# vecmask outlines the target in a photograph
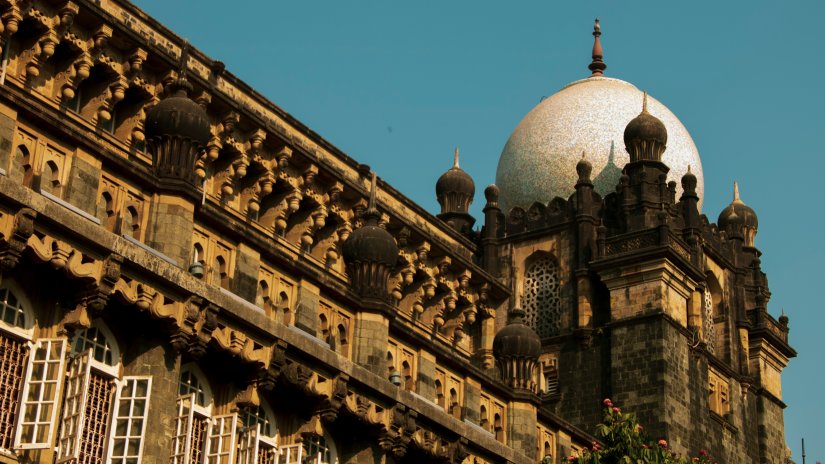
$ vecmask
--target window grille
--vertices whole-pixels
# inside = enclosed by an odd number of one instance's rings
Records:
[[[194,367],[190,366],[182,370],[179,382],[178,415],[176,421],[170,464],[199,464],[203,463],[210,445],[209,441],[211,418],[211,395],[205,382]],[[206,458],[206,463],[217,463],[226,461]]]
[[[25,380],[21,396],[22,400],[22,407],[18,419],[15,440],[15,448],[30,449],[44,449],[51,446],[57,409],[58,391],[63,378],[67,345],[65,339],[41,339],[34,343],[27,365]]]
[[[525,324],[531,327],[542,337],[556,336],[560,331],[561,325],[561,307],[559,295],[559,287],[558,266],[556,262],[551,256],[546,255],[538,258],[528,267],[525,274],[524,291],[521,303],[525,312]]]
[[[704,328],[705,330],[705,340],[708,352],[715,353],[715,335],[713,299],[711,291],[706,287],[704,291],[705,322]]]
[[[252,425],[245,427],[241,435],[238,459],[238,464],[275,464],[278,454],[278,449],[275,439],[267,436],[262,432],[263,428],[259,422]]]
[[[0,450],[11,451],[13,447],[15,437],[14,428],[19,408],[20,390],[23,383],[24,368],[26,363],[26,357],[29,351],[27,345],[22,341],[4,334],[0,332]]]
[[[151,377],[126,377],[119,383],[115,403],[116,411],[109,444],[109,464],[137,464],[141,463],[143,439],[145,434],[146,422],[149,404],[149,397],[151,390]]]

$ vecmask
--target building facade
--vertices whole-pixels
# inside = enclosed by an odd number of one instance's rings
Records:
[[[510,187],[488,186],[481,232],[468,212],[476,189],[472,179],[456,164],[435,185],[442,212],[434,217],[345,154],[128,2],[1,0],[0,11],[3,61],[0,99],[0,462],[113,463],[246,463],[535,462],[549,455],[555,463],[591,444],[601,398],[608,396],[639,413],[654,435],[667,436],[678,453],[707,448],[723,462],[780,462],[784,452],[780,374],[793,352],[788,343],[788,319],[767,314],[769,292],[754,240],[758,225],[755,213],[737,197],[713,225],[700,212],[701,179],[688,170],[681,177],[681,195],[668,179],[667,126],[646,110],[621,122],[629,159],[616,173],[604,168],[596,177],[587,154],[569,170],[576,175],[567,195],[526,200]],[[597,29],[589,92],[607,92]],[[542,163],[541,152],[504,148],[533,162]],[[502,156],[499,174],[522,169]]]

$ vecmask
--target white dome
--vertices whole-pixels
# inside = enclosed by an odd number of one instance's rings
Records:
[[[571,83],[536,106],[520,123],[510,137],[501,154],[496,175],[496,184],[500,190],[500,201],[505,212],[516,206],[527,208],[535,202],[546,203],[558,196],[567,199],[574,191],[578,177],[575,168],[583,153],[593,167],[592,178],[595,190],[603,196],[614,191],[624,166],[630,160],[622,141],[625,126],[642,111],[643,93],[630,83],[617,79],[595,76]],[[668,142],[662,160],[670,169],[667,179],[677,181],[677,201],[681,193],[681,178],[689,168],[697,178],[697,192],[701,209],[704,187],[703,171],[698,151],[689,133],[676,116],[660,102],[648,95],[648,111],[663,122],[668,132]]]

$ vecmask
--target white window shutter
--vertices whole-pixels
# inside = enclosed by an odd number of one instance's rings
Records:
[[[17,420],[14,447],[18,449],[44,449],[51,446],[54,430],[54,425],[58,407],[58,397],[64,373],[67,344],[66,339],[39,339],[33,346],[28,360],[23,388],[21,394],[22,402]]]
[[[240,464],[257,464],[256,462],[259,451],[260,424],[256,424],[253,426],[245,427],[240,434],[240,438],[239,451],[237,463]]]
[[[194,418],[195,393],[184,396],[179,397],[177,403],[178,409],[175,427],[175,434],[173,438],[173,446],[172,455],[170,459],[170,464],[201,464],[199,463],[190,463],[192,440],[192,433]]]
[[[75,356],[72,360],[64,394],[63,415],[61,424],[60,435],[58,439],[57,464],[70,461],[78,457],[81,432],[84,426],[85,413],[90,377],[90,370],[92,354],[90,350]]]
[[[236,441],[237,414],[223,415],[215,416],[211,419],[209,429],[207,436],[206,453],[206,464],[234,464]]]
[[[117,382],[114,406],[114,420],[110,426],[110,435],[107,448],[108,460],[109,464],[125,464],[142,461],[142,453],[146,427],[152,381],[152,377],[140,376],[127,376]]]

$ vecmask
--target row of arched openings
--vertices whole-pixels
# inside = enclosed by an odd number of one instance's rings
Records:
[[[15,450],[34,449],[55,449],[57,462],[90,463],[141,463],[152,394],[152,376],[124,376],[120,349],[113,334],[102,321],[96,319],[89,328],[79,330],[70,338],[35,338],[35,317],[30,306],[12,280],[4,279],[0,291],[0,453],[13,454]],[[260,406],[246,407],[237,412],[219,415],[214,407],[212,391],[204,375],[195,364],[186,364],[180,370],[177,407],[170,463],[182,464],[206,462],[249,464],[285,463],[297,464],[309,459],[314,463],[333,463],[337,461],[336,449],[329,435],[307,437],[300,443],[279,446],[277,421],[270,406],[262,399]]]

